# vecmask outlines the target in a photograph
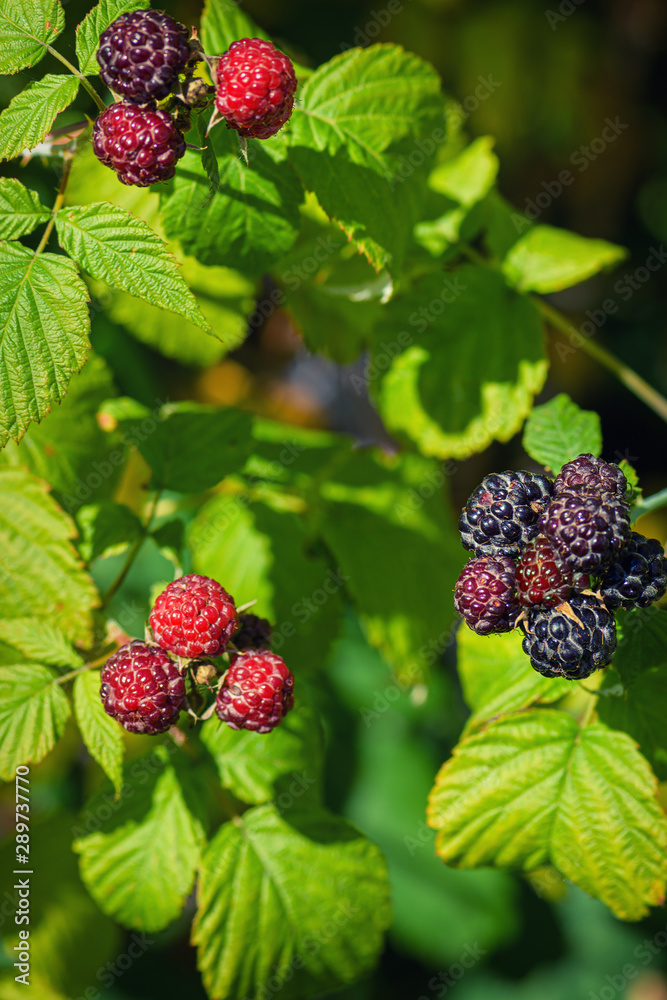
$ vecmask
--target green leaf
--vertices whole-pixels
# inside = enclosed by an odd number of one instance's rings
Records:
[[[0,573],[0,614],[3,618],[22,617],[37,617],[62,631],[70,640],[90,641],[91,609],[96,603],[97,594],[91,579],[84,571],[70,540],[76,534],[74,525],[48,494],[45,484],[24,471],[0,470],[0,551],[2,555],[2,569]]]
[[[257,275],[271,267],[294,244],[301,221],[298,209],[303,197],[302,187],[283,155],[284,140],[279,137],[262,142],[248,139],[249,168],[241,158],[237,133],[218,123],[211,131],[208,141],[218,159],[220,182],[217,192],[211,197],[210,183],[198,152],[188,151],[179,163],[177,174],[161,198],[161,217],[168,237],[178,241],[186,254],[196,257],[203,264],[236,268],[246,274]]]
[[[376,327],[374,352],[364,380],[377,400],[384,420],[391,431],[408,436],[426,456],[464,458],[484,450],[493,440],[507,441],[520,429],[545,381],[547,370],[540,315],[532,302],[509,289],[498,273],[466,264],[447,275],[428,275],[387,305],[384,320]]]
[[[71,383],[66,396],[51,412],[48,418],[39,424],[33,424],[19,445],[9,445],[7,451],[8,458],[26,465],[37,476],[44,479],[61,495],[57,498],[70,515],[93,496],[100,500],[110,495],[116,486],[126,455],[119,436],[104,432],[96,420],[101,403],[116,393],[110,371],[103,359],[93,354],[83,369]]]
[[[634,611],[624,616],[622,624],[622,634],[614,659],[613,668],[606,670],[597,706],[600,719],[612,728],[625,731],[635,740],[661,780],[667,780],[667,731],[664,723],[667,706],[667,613],[653,605],[646,609]]]
[[[149,5],[148,0],[101,0],[86,16],[76,29],[76,52],[81,72],[85,75],[99,74],[99,66],[96,57],[100,36],[112,22],[124,13],[146,9]]]
[[[48,754],[64,731],[65,724],[70,714],[70,705],[61,687],[55,683],[57,676],[54,671],[35,664],[0,667],[0,779],[7,781],[14,778],[17,766],[39,762]]]
[[[64,12],[59,0],[0,0],[0,74],[9,74],[35,65],[46,53],[45,45],[53,42],[63,29],[65,24]]]
[[[0,178],[0,239],[14,240],[33,231],[37,226],[48,221],[50,214],[49,210],[42,204],[37,193],[27,188],[17,180],[13,178]]]
[[[50,130],[58,114],[70,105],[76,96],[79,85],[78,78],[68,74],[49,74],[37,81],[33,81],[21,92],[13,98],[9,105],[0,115],[0,157],[5,160],[17,156],[27,149],[31,149],[41,142]]]
[[[183,553],[185,541],[185,522],[177,517],[165,522],[152,532],[150,536],[158,547],[162,555],[175,565],[179,574],[182,573]]]
[[[489,720],[499,715],[525,708],[532,704],[554,702],[572,691],[572,682],[563,679],[542,677],[532,667],[521,647],[522,636],[520,631],[505,635],[478,636],[473,631],[462,625],[457,634],[457,665],[465,699],[473,713],[467,724],[467,730],[477,729]]]
[[[325,651],[336,635],[340,612],[340,596],[345,583],[345,575],[312,552],[304,521],[289,509],[289,501],[281,510],[280,497],[267,490],[259,500],[240,484],[237,495],[216,497],[202,507],[192,524],[188,541],[193,556],[193,571],[221,580],[239,605],[257,599],[253,612],[274,622],[273,647],[293,669],[316,670],[321,666],[321,659],[313,656],[314,642],[318,650]]]
[[[123,753],[124,749],[121,726],[104,711],[100,695],[101,680],[99,670],[87,670],[75,679],[73,690],[75,715],[83,741],[92,757],[99,763],[113,784],[116,792],[116,799],[120,798],[123,781]]]
[[[245,13],[240,10],[236,0],[207,0],[201,19],[201,39],[205,52],[213,54],[223,54],[234,41],[244,38],[259,38],[270,41],[270,37]]]
[[[371,970],[382,947],[382,934],[389,922],[388,884],[385,865],[378,849],[344,821],[320,810],[302,814],[291,808],[288,822],[270,805],[252,808],[233,823],[224,824],[207,849],[198,888],[199,905],[193,931],[193,942],[198,946],[198,962],[208,994],[214,999],[235,996],[256,1000],[266,995],[267,981],[279,983],[280,997],[289,1000],[318,995],[354,981]]]
[[[68,668],[77,668],[83,665],[81,660],[62,631],[49,623],[36,618],[0,619],[0,638],[30,660],[55,667]]]
[[[295,707],[276,730],[267,735],[233,730],[214,719],[203,727],[201,738],[214,759],[222,785],[244,802],[258,804],[277,799],[282,795],[294,801],[300,799],[316,786],[321,776],[322,756],[322,735],[315,712],[304,702],[300,686],[297,682]]]
[[[136,445],[153,472],[152,488],[170,489],[184,493],[198,493],[213,487],[227,475],[240,470],[244,464],[251,445],[249,416],[235,409],[222,409],[191,403],[166,404],[152,418],[149,410],[132,400],[122,398],[110,401],[104,411],[117,420]],[[152,420],[154,427],[149,433],[143,430],[143,418]]]
[[[331,473],[320,491],[328,506],[318,518],[318,528],[335,561],[347,591],[355,603],[369,642],[378,649],[397,677],[409,685],[415,684],[453,641],[451,595],[464,558],[459,536],[445,506],[448,470],[418,456],[389,459],[357,452],[341,470]],[[396,586],[396,554],[408,552],[411,557],[401,563],[401,586]]]
[[[547,862],[590,894],[597,896],[621,919],[637,920],[646,915],[649,905],[659,905],[664,899],[667,874],[667,822],[656,797],[657,783],[649,767],[629,737],[597,723],[582,729],[571,715],[550,710],[533,710],[498,720],[463,741],[440,771],[429,801],[428,823],[437,830],[436,851],[445,862],[464,868],[487,865],[531,871]]]
[[[588,239],[567,231],[540,224],[529,230],[512,246],[502,264],[502,269],[510,284],[523,292],[532,291],[542,293],[555,292],[579,283],[604,269],[611,268],[627,256],[627,251],[623,248],[602,240]]]
[[[168,760],[175,748],[160,745],[145,757],[134,760],[131,767],[125,771],[122,792],[109,819],[102,820],[96,831],[78,838],[72,847],[80,856],[80,872],[85,885],[102,910],[124,925],[148,932],[162,929],[178,917],[191,890],[205,840],[201,801],[204,797],[194,769],[177,759]],[[80,821],[85,828],[86,815],[102,817],[110,813],[106,788],[89,802]]]
[[[82,268],[94,278],[103,280],[113,288],[125,291],[158,307],[172,311],[205,330],[211,329],[180,272],[176,261],[166,248],[162,240],[143,222],[124,209],[104,202],[63,209],[56,216],[56,226],[61,244],[68,254],[73,257]]]
[[[566,394],[561,393],[545,404],[535,408],[526,423],[523,439],[523,446],[531,458],[543,465],[555,475],[559,472],[562,466],[582,454],[589,453],[599,457],[602,450],[602,436],[600,418],[596,412],[581,410]]]
[[[39,420],[50,411],[51,404],[63,397],[72,374],[83,367],[88,356],[90,321],[87,306],[88,294],[74,263],[63,256],[45,253],[38,255],[18,243],[0,243],[0,448],[10,439],[20,440],[32,420]]]
[[[290,159],[307,189],[314,192],[326,213],[340,224],[348,237],[355,240],[376,269],[399,266],[426,192],[426,171],[445,136],[445,109],[439,76],[429,64],[394,45],[374,45],[364,49],[352,49],[337,56],[318,69],[305,84],[289,124]],[[415,168],[407,157],[417,153],[419,166]]]
[[[138,517],[126,506],[107,501],[100,504],[87,505],[80,508],[76,515],[76,520],[81,538],[78,547],[84,560],[88,563],[99,557],[105,557],[117,554],[125,549],[141,534],[142,526]]]
[[[249,318],[255,306],[255,284],[232,269],[216,267],[205,267],[192,258],[182,260],[182,274],[196,297],[201,311],[215,333],[214,338],[182,318],[139,300],[126,293],[110,292],[103,282],[93,282],[92,294],[102,300],[107,313],[113,321],[123,326],[137,339],[168,357],[190,366],[209,366],[220,360],[227,352],[239,346],[247,336]]]

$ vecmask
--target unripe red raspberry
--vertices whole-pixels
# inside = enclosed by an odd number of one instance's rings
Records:
[[[184,69],[191,55],[186,27],[162,12],[142,10],[121,15],[102,33],[97,54],[101,78],[110,89],[127,100],[141,104],[167,97],[175,80]]]
[[[216,108],[229,126],[248,138],[266,139],[276,134],[291,116],[297,84],[294,68],[289,58],[268,42],[255,38],[247,38],[233,43],[220,58],[217,69]]]
[[[101,672],[101,685],[100,694],[105,711],[114,718],[127,730],[134,733],[155,734],[166,731],[177,721],[179,713],[184,706],[186,694],[184,680],[177,666],[164,650],[155,645],[135,640],[121,648],[109,658]]]
[[[281,657],[266,650],[252,650],[248,649],[233,658],[216,699],[216,712],[220,719],[235,730],[244,729],[260,733],[267,733],[274,729],[294,705],[294,678]]]
[[[181,657],[194,658],[203,656],[214,657],[224,652],[231,637],[238,627],[238,617],[233,599],[215,580],[195,573],[181,577],[169,584],[156,600],[149,618],[149,623],[156,642],[163,648]]]
[[[574,584],[574,575],[571,569],[560,561],[546,538],[541,535],[526,546],[519,559],[516,568],[517,595],[520,603],[525,606],[541,605],[546,608],[556,607],[568,598]]]
[[[174,176],[176,163],[185,153],[185,141],[170,115],[154,107],[142,108],[128,102],[120,102],[112,105],[96,119],[93,130],[93,150],[100,161],[115,171],[120,181],[126,185],[147,186],[160,181],[166,181]]]
[[[518,603],[516,593],[515,564],[511,558],[502,556],[495,557],[482,557],[471,559],[463,569],[456,584],[454,600],[455,607],[468,626],[479,635],[506,632],[512,629],[521,610]]]

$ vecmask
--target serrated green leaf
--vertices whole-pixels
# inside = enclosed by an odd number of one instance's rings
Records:
[[[286,1000],[315,996],[354,981],[372,968],[382,947],[382,934],[390,921],[386,867],[378,848],[342,820],[320,810],[303,813],[290,809],[288,822],[271,806],[258,806],[222,827],[205,852],[198,890],[199,907],[193,930],[193,942],[198,946],[198,962],[206,988],[212,999],[234,996],[259,999],[266,995],[267,983],[280,982],[280,996]]]
[[[51,43],[63,30],[65,23],[64,12],[59,0],[0,0],[0,74],[8,74],[35,65],[46,53],[46,45]]]
[[[90,562],[99,557],[105,557],[116,554],[129,546],[141,534],[142,526],[138,517],[126,506],[108,501],[103,503],[83,506],[77,511],[76,520],[81,538],[78,547],[85,561]]]
[[[623,248],[605,241],[585,238],[571,232],[539,224],[526,232],[510,249],[502,264],[502,269],[509,282],[522,292],[532,291],[542,293],[555,292],[579,283],[604,269],[611,268],[627,256],[627,251]]]
[[[393,45],[374,45],[364,49],[352,49],[337,56],[318,69],[304,85],[289,127],[290,159],[307,189],[314,192],[326,213],[339,223],[349,238],[354,239],[377,270],[388,265],[393,271],[399,266],[426,192],[426,173],[439,144],[445,139],[445,107],[439,77],[431,65]],[[418,156],[416,168],[408,158]]]
[[[428,822],[437,830],[436,851],[445,862],[464,868],[486,865],[530,871],[548,862],[587,892],[603,900],[620,919],[641,920],[650,905],[659,905],[664,899],[667,874],[667,821],[656,797],[657,783],[648,765],[629,737],[597,723],[582,729],[571,715],[550,710],[533,710],[497,721],[461,742],[439,774],[429,800]]]
[[[212,129],[207,140],[217,157],[220,181],[218,191],[211,197],[210,182],[198,152],[186,151],[176,175],[160,198],[162,220],[167,236],[178,241],[186,254],[193,256],[203,264],[236,268],[246,274],[257,275],[271,267],[294,244],[301,221],[298,209],[303,197],[301,184],[284,157],[284,141],[279,137],[264,141],[247,140],[249,167],[241,157],[237,133],[219,124]]]
[[[78,92],[79,82],[77,78],[68,74],[49,74],[39,80],[31,82],[25,89],[13,98],[9,105],[0,115],[0,158],[7,159],[17,156],[27,149],[32,149],[43,140],[51,128],[58,114],[71,104]]]
[[[99,74],[99,66],[96,57],[100,36],[112,22],[124,13],[146,9],[149,5],[148,0],[101,0],[86,16],[76,29],[76,52],[81,72],[85,75]]]
[[[69,702],[61,687],[55,683],[58,674],[48,668],[34,664],[20,665],[0,667],[0,780],[10,780],[14,778],[17,766],[39,762],[49,753],[62,733],[71,710]]]
[[[236,409],[223,409],[191,403],[165,404],[153,418],[154,428],[150,433],[143,431],[134,436],[133,428],[152,416],[149,410],[133,400],[122,398],[109,401],[104,412],[116,419],[131,441],[135,441],[139,450],[152,470],[152,488],[173,490],[185,493],[198,493],[213,487],[227,475],[242,469],[251,446],[249,416]]]
[[[485,449],[494,440],[507,441],[519,430],[546,378],[547,368],[540,316],[532,302],[508,289],[500,274],[471,265],[465,265],[446,275],[429,275],[386,305],[385,318],[376,328],[374,353],[364,380],[379,403],[381,413],[389,429],[408,436],[426,456],[464,458]]]
[[[102,402],[116,393],[110,370],[102,358],[92,355],[83,369],[71,383],[63,401],[53,408],[47,420],[32,425],[20,444],[7,446],[5,454],[11,463],[25,465],[37,476],[47,481],[58,493],[57,499],[70,515],[93,497],[98,501],[110,495],[116,485],[127,454],[118,435],[103,431],[97,421],[97,413]]]
[[[254,804],[264,803],[283,795],[295,802],[303,803],[303,797],[309,798],[321,777],[322,755],[322,733],[314,710],[305,703],[297,681],[295,707],[286,717],[279,727],[269,734],[259,734],[246,731],[235,731],[215,719],[203,727],[201,738],[214,759],[222,785],[243,802]]]
[[[2,557],[0,576],[0,615],[4,618],[32,616],[44,619],[73,640],[90,641],[91,609],[97,603],[97,593],[90,577],[86,574],[70,541],[77,534],[74,525],[48,494],[45,484],[24,471],[0,470],[0,550]]]
[[[18,243],[0,243],[0,448],[11,438],[18,442],[32,420],[39,420],[48,413],[52,404],[63,397],[72,374],[83,367],[88,356],[90,322],[87,305],[88,297],[85,285],[79,277],[76,265],[65,257],[46,253],[38,255]]]
[[[176,261],[166,248],[162,240],[143,222],[124,209],[104,202],[62,209],[56,217],[56,225],[61,245],[92,278],[103,280],[112,287],[127,292],[154,305],[182,316],[200,328],[209,331],[210,327],[180,271]]]
[[[29,659],[36,662],[62,668],[76,668],[82,666],[82,662],[61,630],[48,623],[37,618],[0,619],[0,638]]]
[[[346,589],[357,608],[369,642],[378,649],[397,677],[408,686],[418,683],[453,640],[454,611],[450,598],[464,558],[456,528],[446,511],[447,470],[416,455],[387,461],[378,456],[355,452],[345,466],[330,475],[321,492],[328,505],[318,519],[319,531],[336,561]],[[402,563],[400,587],[396,587],[396,553],[410,551],[410,559]],[[442,600],[433,600],[433,595],[442,595]]]
[[[100,670],[87,670],[75,679],[73,691],[75,716],[83,741],[92,757],[99,763],[114,786],[117,800],[120,796],[123,783],[123,755],[124,749],[121,726],[104,711],[100,696]]]
[[[125,770],[122,792],[110,819],[102,820],[100,829],[76,840],[73,847],[80,856],[80,872],[85,885],[102,910],[124,925],[145,931],[158,931],[178,917],[191,890],[205,840],[202,812],[204,796],[193,768],[169,755],[173,748],[161,745],[145,758],[134,759],[131,768]],[[86,815],[109,815],[108,790],[104,789],[87,804],[81,823],[85,826]],[[104,812],[98,809],[104,803]]]
[[[581,410],[566,394],[561,393],[545,404],[534,408],[526,424],[523,437],[523,446],[531,458],[543,465],[555,475],[559,472],[562,466],[582,454],[589,453],[599,457],[602,450],[602,436],[600,418],[596,412]]]
[[[205,52],[212,54],[221,54],[227,51],[233,41],[255,37],[270,41],[269,36],[245,13],[239,9],[238,3],[233,0],[206,0],[201,20],[201,39]]]
[[[476,729],[494,717],[524,708],[536,702],[545,703],[554,702],[572,691],[572,682],[563,679],[542,677],[531,666],[528,658],[521,648],[522,637],[520,632],[503,635],[479,636],[463,625],[457,633],[457,666],[463,689],[465,699],[473,713],[467,724],[467,730]]]
[[[37,226],[49,220],[50,212],[41,202],[37,193],[27,188],[14,178],[0,178],[0,239],[14,240],[33,231]]]

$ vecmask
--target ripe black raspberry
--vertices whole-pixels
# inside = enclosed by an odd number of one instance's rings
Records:
[[[551,545],[543,535],[539,535],[523,550],[516,567],[517,596],[520,603],[525,606],[541,605],[548,608],[555,607],[563,602],[569,596],[574,584],[572,571],[558,559]]]
[[[231,637],[238,627],[238,618],[233,598],[213,579],[201,575],[191,574],[179,578],[168,585],[158,597],[149,618],[149,623],[156,641],[161,647],[179,656],[190,658],[205,656],[213,657],[223,653]]]
[[[163,649],[156,645],[135,640],[121,648],[109,658],[101,672],[101,685],[100,694],[105,711],[114,718],[127,730],[134,733],[157,734],[165,731],[175,723],[181,710],[184,706],[186,694],[184,681],[175,663]]]
[[[281,657],[266,650],[256,650],[248,649],[233,658],[216,699],[216,714],[233,729],[245,729],[261,733],[268,733],[277,726],[294,704],[294,678]]]
[[[463,545],[477,556],[502,556],[517,557],[524,546],[538,534],[538,518],[547,508],[551,499],[551,482],[546,477],[523,471],[517,472],[508,471],[487,476],[470,497],[458,523]]]
[[[112,105],[96,119],[93,130],[93,147],[95,154],[101,162],[115,171],[120,181],[126,185],[148,186],[159,181],[165,181],[174,176],[176,163],[183,155],[186,149],[184,138],[169,115],[154,108],[140,108],[135,104],[120,102]]]
[[[190,57],[187,31],[184,25],[174,20],[166,14],[150,10],[142,10],[121,15],[102,33],[97,54],[101,78],[110,89],[127,100],[141,104],[167,97],[175,80],[184,69]]]
[[[607,571],[600,585],[599,591],[607,608],[615,609],[621,606],[626,609],[637,607],[645,608],[662,597],[667,590],[667,572],[662,544],[656,539],[649,539],[631,531],[630,541]]]
[[[268,42],[255,38],[247,38],[233,43],[220,59],[217,70],[217,83],[216,106],[229,127],[237,130],[242,135],[249,138],[266,139],[278,132],[291,116],[297,83],[294,68],[289,58]]]
[[[239,618],[239,630],[233,635],[233,645],[240,650],[251,648],[256,649],[262,648],[271,649],[272,627],[268,620],[259,617],[251,613],[240,613]]]
[[[614,618],[597,597],[576,593],[568,603],[572,613],[580,620],[581,626],[563,610],[534,607],[528,611],[526,621],[521,624],[525,634],[522,645],[524,650],[530,657],[533,668],[544,676],[571,679],[582,679],[589,676],[592,672],[609,664],[616,648],[616,628]]]
[[[626,492],[628,484],[626,477],[618,465],[606,462],[589,454],[582,454],[572,461],[564,465],[554,481],[554,495],[557,496],[564,492],[585,492],[602,496],[608,495],[622,500],[626,500]]]
[[[468,626],[479,635],[511,631],[521,610],[516,597],[515,564],[509,557],[481,557],[470,560],[464,568],[456,584],[454,601],[457,612],[462,616]]]
[[[630,532],[629,507],[624,501],[608,495],[602,496],[579,492],[561,492],[552,502],[540,519],[540,528],[551,544],[558,557],[579,572],[597,574],[624,547]]]

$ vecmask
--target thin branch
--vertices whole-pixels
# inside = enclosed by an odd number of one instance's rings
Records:
[[[162,490],[157,490],[152,503],[147,520],[143,527],[139,536],[130,549],[124,564],[118,576],[108,589],[102,598],[101,607],[106,608],[124,582],[144,542],[148,536],[154,518],[161,494]]]
[[[56,221],[56,217],[64,201],[65,193],[73,161],[73,157],[69,154],[65,159],[63,174],[61,180],[56,198],[52,209],[51,216],[34,255],[39,256],[45,248],[50,237]]]
[[[79,79],[82,85],[95,102],[100,112],[106,111],[106,106],[86,77],[58,51],[50,45],[46,44],[46,49],[66,67],[73,75]]]
[[[633,506],[631,517],[633,522],[643,515],[650,512],[661,508],[667,506],[667,489],[663,489],[662,491],[640,500]]]

